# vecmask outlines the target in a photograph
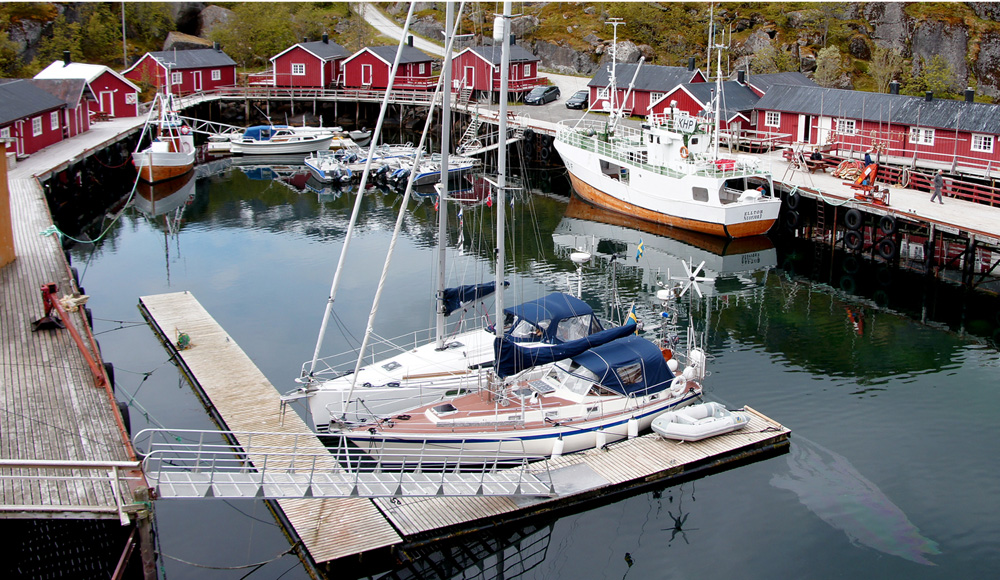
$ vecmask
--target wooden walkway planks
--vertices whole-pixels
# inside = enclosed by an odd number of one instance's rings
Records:
[[[279,393],[241,349],[190,293],[182,292],[140,297],[140,303],[164,340],[173,344],[181,331],[191,337],[191,347],[178,352],[178,356],[190,371],[194,380],[231,431],[261,431],[286,433],[304,433],[310,430],[295,412],[288,412],[281,416]],[[277,502],[316,563],[320,563],[399,543],[401,538],[369,499],[347,498],[343,499],[309,499],[281,500]],[[322,451],[324,447],[318,439],[313,439],[315,448],[307,451]]]
[[[10,197],[16,260],[0,269],[0,334],[4,343],[0,350],[0,387],[3,391],[3,408],[0,412],[0,460],[91,461],[124,462],[132,459],[118,427],[115,408],[108,390],[97,387],[85,360],[67,330],[46,330],[32,332],[32,322],[44,315],[40,287],[49,282],[58,284],[60,297],[74,288],[58,237],[39,235],[52,224],[42,189],[33,178],[9,179]],[[25,517],[56,511],[75,513],[80,517],[117,517],[117,503],[132,504],[127,488],[116,494],[108,482],[84,479],[57,481],[23,477],[18,479],[3,479],[0,485],[0,499],[4,512]],[[82,334],[87,324],[81,310],[69,315]],[[10,473],[24,475],[30,473],[23,470]]]

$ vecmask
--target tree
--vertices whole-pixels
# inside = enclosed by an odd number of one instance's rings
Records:
[[[276,55],[298,41],[294,32],[289,26],[292,16],[290,4],[278,2],[248,2],[237,5],[233,10],[234,16],[230,22],[214,30],[211,35],[211,39],[220,43],[228,55],[244,68],[258,67],[267,65],[271,56]]]
[[[128,42],[138,44],[144,48],[152,48],[157,45],[161,46],[168,33],[174,29],[174,23],[170,10],[169,4],[162,2],[125,2],[126,31]]]
[[[52,21],[52,37],[42,37],[39,43],[39,47],[31,67],[40,70],[54,61],[62,59],[64,51],[70,51],[71,57],[75,54],[77,59],[82,55],[81,44],[80,24],[67,22],[65,16],[60,14]]]
[[[758,74],[766,74],[784,72],[788,72],[798,70],[798,64],[795,57],[777,47],[773,41],[754,52],[750,65],[751,72]]]
[[[868,71],[875,83],[877,92],[883,93],[887,92],[890,82],[896,78],[902,70],[903,62],[903,57],[898,49],[881,47],[876,45],[873,51],[871,60],[869,64]]]
[[[120,14],[113,12],[109,3],[82,3],[81,14],[81,37],[82,60],[89,62],[107,63],[114,62],[119,59],[122,49]]]
[[[839,48],[832,45],[818,51],[816,60],[817,66],[814,76],[814,81],[821,86],[826,87],[832,87],[840,77],[842,70],[842,60]]]
[[[913,95],[921,95],[926,91],[930,91],[940,97],[951,97],[959,90],[956,77],[950,65],[941,55],[935,54],[929,61],[925,58],[921,58],[921,66],[918,74],[907,80],[902,92]]]

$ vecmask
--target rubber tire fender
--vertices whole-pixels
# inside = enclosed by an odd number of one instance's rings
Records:
[[[883,215],[879,221],[879,228],[885,235],[890,236],[894,234],[898,231],[898,226],[897,221],[894,216],[888,215]]]
[[[848,230],[844,236],[844,242],[846,247],[851,250],[860,250],[863,246],[863,238],[858,230]]]
[[[876,246],[877,253],[883,258],[887,260],[891,260],[895,257],[896,251],[896,245],[894,240],[886,238],[880,241]]]
[[[845,213],[844,220],[845,226],[851,230],[859,230],[863,221],[863,217],[860,211],[854,208],[852,208]]]
[[[795,209],[799,206],[800,202],[800,195],[798,191],[794,191],[788,196],[787,201],[788,207],[791,209]]]

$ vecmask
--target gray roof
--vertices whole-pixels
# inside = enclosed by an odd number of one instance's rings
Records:
[[[643,64],[635,80],[634,91],[660,91],[664,92],[672,90],[681,84],[690,82],[697,72],[678,66],[647,65]],[[619,89],[628,89],[638,64],[627,64],[619,63],[616,68],[616,83]],[[605,66],[600,69],[587,86],[606,87],[610,84],[610,66]]]
[[[722,85],[721,115],[723,119],[730,119],[736,114],[753,110],[760,98],[750,88],[735,81],[724,81]],[[715,83],[686,83],[681,86],[701,103],[707,105],[712,102],[713,92],[716,88]]]
[[[814,81],[804,74],[800,72],[784,72],[780,73],[754,74],[748,75],[747,80],[748,84],[765,94],[773,85],[818,86]]]
[[[433,58],[420,50],[408,45],[403,46],[400,64],[405,64],[421,62],[428,62],[433,60]],[[367,50],[372,52],[391,65],[395,59],[397,46],[383,46],[367,47]]]
[[[296,45],[301,47],[322,59],[326,60],[344,58],[350,55],[344,47],[334,42],[313,41],[311,42],[303,42]]]
[[[23,79],[14,79],[0,81],[0,125],[6,125],[20,119],[36,115],[62,107],[66,104],[59,98],[36,86],[27,80]]]
[[[89,85],[84,79],[33,79],[28,81],[61,100],[69,107],[72,108],[79,106],[84,95],[88,95],[93,101],[97,99]]]
[[[235,66],[236,62],[222,51],[218,51],[213,48],[207,49],[175,50],[151,52],[147,53],[166,67],[167,62],[171,70],[177,70],[224,66]]]
[[[811,87],[775,85],[758,101],[757,109],[852,119],[889,122],[896,124],[982,133],[1000,134],[1000,107],[985,103],[970,103],[963,100],[932,99],[929,103],[922,97]]]
[[[501,64],[502,50],[502,46],[476,46],[469,49],[482,57],[493,65],[497,65]],[[515,44],[510,47],[510,62],[532,62],[539,61],[540,59],[522,47]]]

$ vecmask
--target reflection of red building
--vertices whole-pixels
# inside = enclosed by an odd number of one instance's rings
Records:
[[[34,77],[36,79],[83,79],[96,100],[89,102],[89,111],[93,113],[102,113],[110,117],[133,117],[139,115],[138,102],[139,88],[119,73],[103,65],[70,62],[70,53],[66,52],[62,61],[55,61]]]
[[[174,94],[185,94],[236,85],[236,63],[216,45],[215,48],[203,49],[149,52],[142,57],[134,65],[122,73],[125,77],[136,82],[147,81],[159,90],[165,86],[167,73],[170,72],[170,91]]]
[[[14,149],[18,155],[28,155],[62,140],[63,136],[63,112],[66,106],[64,101],[25,79],[1,80],[0,83],[0,126],[0,137],[14,139],[14,146],[8,145],[8,151]]]
[[[272,65],[273,85],[279,87],[298,87],[325,88],[338,85],[340,81],[341,62],[348,56],[347,51],[339,44],[329,41],[328,35],[324,33],[321,41],[299,43],[271,58]]]
[[[456,87],[467,88],[482,92],[499,92],[500,86],[501,46],[480,46],[467,48],[452,59],[452,78]],[[511,38],[509,73],[509,92],[528,92],[539,82],[537,66],[540,59],[514,43],[514,37]]]
[[[379,46],[364,48],[347,58],[342,66],[344,88],[386,89],[398,46]],[[433,58],[412,46],[412,36],[403,48],[393,89],[413,89],[420,90],[433,89],[437,79],[431,76]]]

